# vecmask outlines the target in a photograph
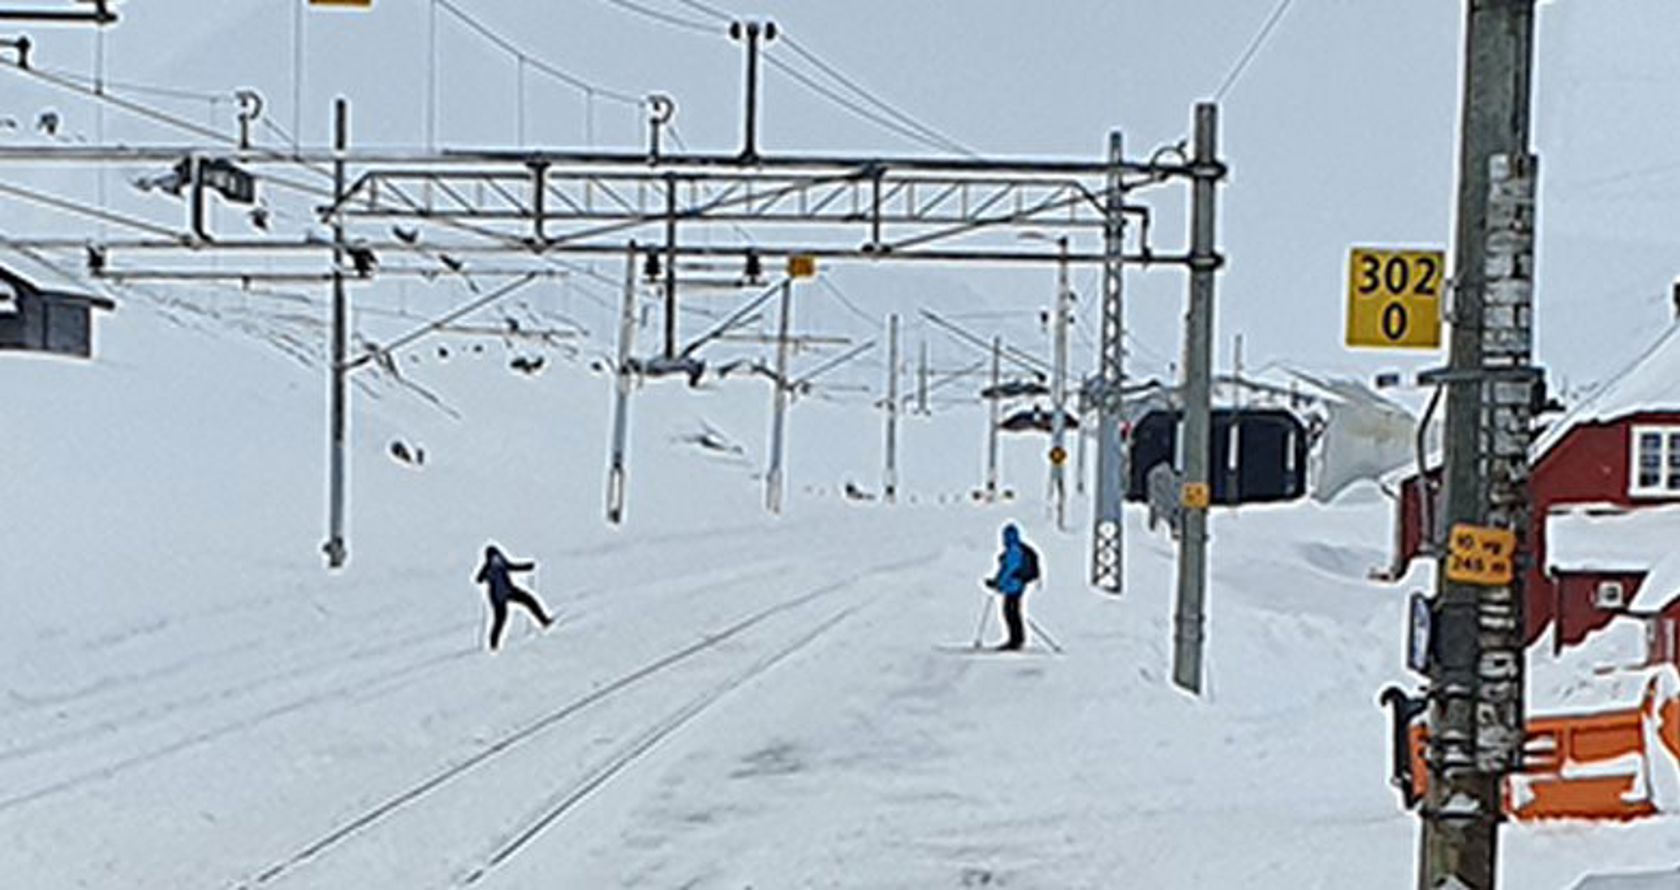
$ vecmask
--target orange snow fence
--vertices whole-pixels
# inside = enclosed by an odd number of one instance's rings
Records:
[[[1505,812],[1519,821],[1570,819],[1629,821],[1677,809],[1675,780],[1680,771],[1680,696],[1653,677],[1646,687],[1641,702],[1633,707],[1589,713],[1535,716],[1528,719],[1524,772],[1507,778],[1504,789]],[[1430,778],[1426,767],[1427,729],[1420,722],[1411,728],[1414,788],[1421,796]]]

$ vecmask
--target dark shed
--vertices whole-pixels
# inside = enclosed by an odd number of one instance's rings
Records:
[[[1303,423],[1289,411],[1271,408],[1238,410],[1221,408],[1213,410],[1210,449],[1210,475],[1212,502],[1221,505],[1291,500],[1305,495],[1308,437]],[[1132,432],[1130,444],[1130,477],[1127,498],[1133,501],[1148,501],[1148,472],[1161,462],[1177,466],[1177,442],[1181,418],[1178,411],[1159,409],[1147,413]]]
[[[28,280],[4,268],[0,268],[0,350],[40,352],[86,358],[92,355],[92,312],[96,309],[108,311],[115,309],[114,301],[95,296],[43,290]]]

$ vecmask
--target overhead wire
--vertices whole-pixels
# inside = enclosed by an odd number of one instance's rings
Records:
[[[1294,0],[1280,0],[1237,61],[1232,67],[1215,93],[1213,99],[1217,104],[1238,81],[1249,65],[1262,49],[1291,4]]]
[[[891,131],[912,142],[937,150],[950,150],[944,145],[863,106],[828,87],[774,55],[766,54],[763,59],[771,67],[781,72],[810,90],[858,116]]]
[[[734,21],[735,16],[728,12],[699,0],[674,0],[678,3],[691,9],[711,16],[716,19],[726,22]]]
[[[816,280],[839,302],[842,307],[861,320],[872,327],[879,324],[880,320],[864,311],[833,283],[827,275],[819,275]]]
[[[861,117],[916,143],[941,151],[951,151],[974,158],[976,153],[876,95],[781,29],[777,36],[795,55],[875,109],[871,109],[825,85],[781,59],[771,51],[764,52],[764,61],[820,96]],[[609,4],[670,26],[705,34],[718,33],[712,26],[650,7],[634,0],[602,0]],[[693,0],[676,0],[687,7],[725,23],[736,22],[738,18],[719,8]]]
[[[920,133],[929,141],[943,145],[948,149],[969,157],[978,156],[972,149],[936,130],[875,95],[803,45],[793,36],[784,32],[779,37],[795,54],[846,87],[856,95],[909,128]]]
[[[629,0],[602,0],[610,5],[639,14],[656,21],[675,27],[707,34],[717,33],[712,26],[687,18],[669,13]]]
[[[450,0],[433,0],[436,4],[489,42],[517,58],[522,59],[532,68],[574,88],[588,96],[597,95],[633,107],[641,107],[642,100],[626,92],[606,87],[564,70],[528,52],[466,11]]]

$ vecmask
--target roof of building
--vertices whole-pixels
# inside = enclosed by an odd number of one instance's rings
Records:
[[[1680,322],[1670,327],[1649,349],[1596,393],[1580,403],[1550,426],[1535,442],[1531,454],[1534,461],[1541,459],[1575,427],[1585,423],[1604,423],[1651,411],[1680,411]]]
[[[1643,572],[1647,575],[1630,607],[1632,611],[1651,612],[1663,610],[1680,595],[1680,550],[1674,546],[1680,539],[1680,506],[1656,507],[1628,510],[1605,505],[1580,505],[1554,511],[1547,516],[1547,571],[1590,572]]]
[[[47,301],[72,304],[109,311],[115,309],[116,303],[108,298],[95,295],[43,289],[29,279],[5,267],[0,267],[0,290],[7,289],[29,293]],[[14,294],[0,292],[0,301],[9,300]]]

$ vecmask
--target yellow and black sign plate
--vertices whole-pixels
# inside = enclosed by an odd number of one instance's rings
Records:
[[[1346,344],[1351,347],[1438,349],[1441,339],[1441,298],[1444,287],[1445,255],[1441,250],[1411,250],[1355,247],[1351,250],[1348,269]]]
[[[1508,530],[1457,523],[1451,530],[1447,574],[1448,580],[1483,586],[1501,586],[1511,583],[1514,577],[1514,565],[1517,543],[1515,534]]]

